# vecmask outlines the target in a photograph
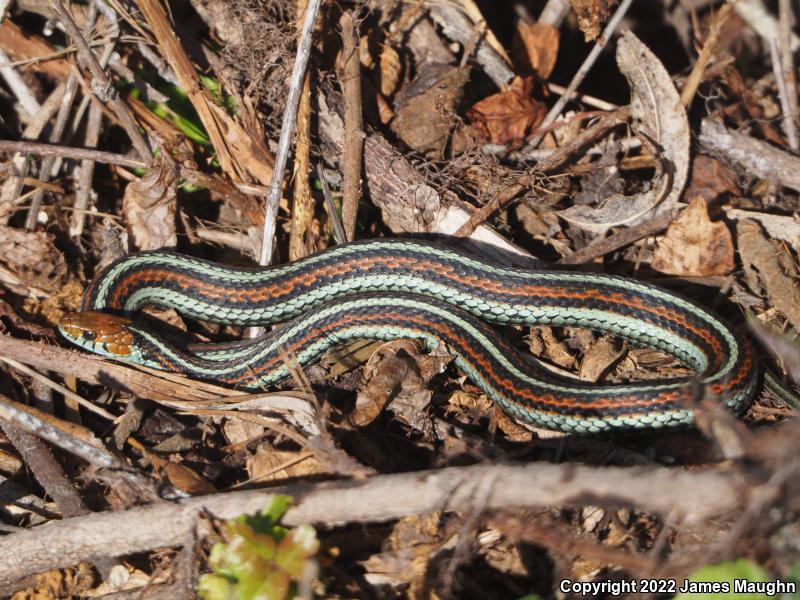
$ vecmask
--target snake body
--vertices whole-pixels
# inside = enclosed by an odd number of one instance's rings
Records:
[[[692,302],[660,288],[623,277],[599,274],[505,267],[444,246],[413,240],[381,239],[344,244],[286,265],[261,269],[233,268],[170,252],[157,251],[130,255],[109,266],[94,279],[84,295],[83,312],[65,316],[59,330],[70,340],[96,353],[248,388],[270,386],[287,375],[280,348],[297,356],[300,364],[307,365],[329,349],[352,338],[394,339],[411,338],[422,340],[430,349],[444,342],[456,357],[456,365],[508,413],[526,422],[553,429],[576,432],[661,428],[689,424],[693,421],[692,401],[698,389],[718,396],[737,413],[747,406],[757,385],[758,369],[751,344],[710,312]],[[664,351],[695,370],[697,377],[611,385],[591,385],[556,376],[522,356],[484,321],[502,324],[584,327],[613,334],[634,343]],[[169,306],[194,319],[241,325],[292,321],[267,337],[197,354],[184,351],[128,320],[91,311],[133,312],[145,305]]]

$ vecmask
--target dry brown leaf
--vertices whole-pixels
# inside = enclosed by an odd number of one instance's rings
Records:
[[[559,48],[559,31],[551,25],[542,23],[536,23],[530,24],[519,21],[515,32],[513,52],[516,63],[521,67],[521,71],[536,75],[543,80],[549,79],[555,65]]]
[[[60,289],[67,277],[67,264],[63,255],[55,246],[48,235],[42,232],[21,230],[16,228],[0,225],[0,279],[11,288],[25,294],[25,288],[33,288],[47,292],[54,292]]]
[[[661,150],[658,173],[648,190],[633,196],[617,194],[607,198],[600,207],[576,205],[560,212],[559,216],[581,228],[600,233],[607,231],[611,227],[621,225],[633,226],[657,214],[673,209],[682,193],[687,179],[690,157],[690,130],[687,116],[668,71],[653,53],[631,32],[627,31],[620,36],[617,49],[617,62],[620,70],[627,79],[631,89],[631,109],[632,127],[642,139],[657,143]]]
[[[543,120],[547,110],[545,105],[540,101],[534,98],[537,88],[534,78],[530,77],[521,78],[516,77],[508,90],[490,96],[478,102],[468,111],[468,115],[472,121],[474,127],[493,143],[500,144],[524,140],[527,134]]]
[[[760,286],[764,288],[771,304],[783,313],[795,328],[800,327],[800,290],[795,279],[787,274],[781,259],[792,260],[784,248],[778,247],[765,237],[759,224],[748,219],[737,222],[736,230],[739,253],[746,272],[749,287],[756,293],[760,293]]]
[[[383,96],[388,97],[392,95],[397,88],[402,72],[402,66],[398,52],[390,44],[385,44],[382,48],[380,56],[380,91]]]
[[[223,108],[213,104],[208,105],[225,136],[226,143],[239,166],[245,169],[247,173],[261,184],[266,186],[270,185],[273,172],[274,158],[265,145],[263,130],[253,108],[251,103],[245,101],[240,104],[241,108],[240,113],[241,123],[229,115]]]
[[[469,77],[469,69],[437,64],[425,64],[414,81],[397,95],[395,119],[391,122],[391,129],[411,148],[434,158],[441,158],[452,128],[456,123],[455,115],[463,94],[463,88]]]
[[[432,394],[427,388],[427,382],[434,373],[419,367],[430,356],[420,355],[417,345],[404,340],[386,343],[370,360],[365,368],[363,379],[367,382],[358,395],[355,409],[348,419],[356,426],[361,427],[370,423],[391,403],[392,410],[411,426],[417,429],[425,429],[428,422],[424,410],[430,402]]]
[[[408,598],[436,597],[430,594],[430,586],[427,580],[429,561],[435,553],[452,535],[452,526],[445,529],[442,525],[443,519],[441,513],[435,513],[428,515],[407,517],[399,521],[383,545],[382,552],[371,556],[363,564],[368,574],[372,577],[378,576],[383,580],[396,585],[411,583]]]
[[[747,220],[752,220],[758,222],[764,229],[771,239],[783,241],[797,248],[800,247],[800,219],[794,215],[778,215],[767,213],[731,208],[722,208],[726,218],[734,221]]]
[[[713,200],[723,193],[728,193],[735,196],[740,194],[737,173],[715,158],[701,154],[696,156],[692,162],[691,174],[685,194],[686,198],[694,198],[701,197],[707,201]]]
[[[577,18],[580,30],[583,32],[585,41],[588,42],[595,40],[599,35],[603,26],[610,16],[612,7],[618,4],[618,0],[571,0],[572,6]]]
[[[18,455],[0,448],[0,473],[5,478],[13,478],[22,472],[25,466],[24,464]]]
[[[552,327],[546,326],[542,326],[531,330],[529,347],[532,353],[536,355],[542,355],[560,367],[569,369],[575,365],[575,358],[569,351],[564,343],[555,337]]]
[[[579,376],[581,380],[586,381],[597,382],[600,378],[623,354],[624,350],[619,348],[612,338],[604,336],[599,339],[592,344],[582,360],[579,372]]]
[[[519,423],[501,409],[496,404],[492,404],[490,410],[496,422],[497,426],[505,435],[508,440],[513,442],[522,443],[530,442],[533,438],[533,432],[527,427]]]
[[[123,197],[123,213],[126,219],[130,246],[138,250],[150,250],[175,246],[177,242],[175,225],[177,180],[178,172],[176,165],[162,150],[152,167],[145,176],[127,186]]]
[[[669,227],[665,236],[658,242],[651,265],[655,270],[674,275],[695,276],[722,275],[729,273],[734,267],[734,248],[731,234],[724,222],[712,222],[709,216],[706,202],[701,198],[696,198],[689,205]]]
[[[246,465],[250,480],[267,481],[272,481],[330,472],[313,456],[305,451],[289,451],[277,450],[266,444],[260,444],[254,454],[248,457]]]
[[[193,496],[210,494],[216,491],[215,486],[193,470],[183,465],[169,461],[165,461],[156,469],[161,472],[174,487]]]

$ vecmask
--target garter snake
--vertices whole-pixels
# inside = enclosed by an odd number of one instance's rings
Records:
[[[288,375],[280,349],[293,353],[304,366],[331,348],[353,338],[391,339],[410,338],[421,340],[430,349],[443,342],[454,355],[456,364],[507,413],[531,424],[569,432],[651,429],[690,424],[693,420],[692,402],[699,389],[716,396],[739,413],[749,404],[758,382],[758,366],[751,343],[714,315],[691,301],[652,285],[613,275],[506,267],[480,259],[451,248],[414,240],[384,239],[346,243],[286,265],[259,269],[229,267],[166,251],[136,253],[111,264],[92,281],[85,293],[81,312],[66,315],[58,327],[66,339],[93,352],[119,359],[251,389],[272,385]],[[693,369],[697,377],[608,385],[589,384],[556,376],[519,353],[485,321],[498,324],[586,327],[666,352]],[[168,306],[193,319],[241,325],[291,321],[264,337],[191,354],[122,316],[95,312],[131,313],[146,305]]]

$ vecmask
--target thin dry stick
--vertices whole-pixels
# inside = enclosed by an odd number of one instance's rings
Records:
[[[769,45],[773,68],[778,88],[780,102],[782,110],[782,117],[783,127],[789,146],[793,151],[797,152],[799,148],[798,134],[795,122],[792,116],[792,107],[788,96],[788,92],[784,77],[785,70],[781,63],[781,57],[777,40],[771,39]]]
[[[69,226],[69,235],[73,238],[79,238],[82,234],[87,212],[90,202],[95,161],[88,159],[82,159],[80,167],[74,211]],[[87,148],[95,148],[99,141],[102,119],[102,110],[93,102],[89,107],[89,114],[86,127],[84,142]]]
[[[310,169],[310,154],[311,96],[310,77],[307,73],[304,81],[298,116],[298,129],[295,147],[295,158],[293,171],[293,202],[291,216],[291,225],[289,245],[289,259],[293,261],[306,256],[310,250],[309,233],[314,215],[314,203],[309,182]]]
[[[55,145],[62,140],[78,88],[78,72],[73,69],[67,79],[65,92],[58,110],[55,121],[49,136],[49,141]],[[46,192],[40,188],[32,197],[25,223],[25,228],[32,231],[38,223],[40,209]],[[45,183],[49,182],[55,161],[54,157],[48,156],[42,160],[39,172],[39,180]],[[89,35],[95,24],[97,17],[97,11],[96,4],[92,3],[84,26],[83,33]]]
[[[666,211],[636,226],[623,229],[609,237],[596,240],[577,251],[559,260],[558,264],[573,265],[586,263],[606,254],[666,229],[675,217],[677,211]]]
[[[303,81],[303,87],[299,102],[297,122],[297,137],[295,147],[295,159],[293,167],[293,178],[294,184],[289,245],[289,259],[293,261],[306,256],[310,251],[308,234],[314,215],[314,204],[309,183],[310,165],[311,92],[310,73],[306,72]],[[299,31],[302,26],[303,17],[307,7],[307,0],[298,0],[298,19],[297,26]]]
[[[146,140],[142,136],[134,119],[124,102],[114,88],[112,83],[98,62],[93,52],[60,0],[51,0],[52,6],[68,34],[76,45],[80,56],[88,67],[94,79],[91,87],[93,92],[101,101],[108,102],[114,111],[120,123],[125,130],[138,155],[149,165],[152,158],[152,154]]]
[[[613,35],[622,19],[631,5],[633,0],[623,0],[607,24],[600,37],[568,85],[564,93],[556,102],[540,125],[541,129],[546,127],[554,122],[590,70],[604,48]],[[537,135],[527,147],[534,148],[541,142],[544,135]]]
[[[505,189],[491,200],[472,213],[469,219],[453,234],[457,237],[470,237],[478,227],[496,211],[502,208],[531,185],[528,177],[521,177],[519,182],[512,185]]]
[[[146,162],[124,155],[91,149],[63,146],[36,142],[4,140],[0,140],[0,152],[12,152],[24,154],[35,154],[43,156],[57,156],[79,160],[91,160],[107,164],[112,164],[132,168],[146,168]]]
[[[0,418],[37,436],[66,451],[79,457],[96,466],[113,469],[127,469],[127,467],[108,451],[94,446],[72,434],[47,422],[44,415],[40,417],[37,410],[31,407],[24,407],[7,397],[0,394]]]
[[[65,517],[78,516],[87,512],[82,500],[58,463],[49,447],[41,440],[35,436],[9,423],[3,423],[2,428],[11,442],[18,451],[26,466],[42,486],[47,495],[53,499]]]
[[[337,244],[345,243],[347,241],[345,231],[337,213],[330,188],[325,175],[323,166],[320,162],[317,166],[317,171],[324,198],[326,211],[330,220],[333,225],[333,233]]]
[[[709,32],[702,49],[695,64],[682,89],[680,99],[681,103],[685,108],[690,105],[701,82],[706,69],[718,45],[722,29],[733,9],[733,4],[725,4],[719,11],[713,19],[710,25]]]
[[[12,359],[0,356],[0,361],[4,362],[19,372],[29,376],[50,388],[56,391],[92,412],[110,421],[114,421],[117,417],[107,411],[61,385],[53,381],[44,375]]]
[[[342,219],[347,240],[354,240],[358,204],[361,193],[361,178],[363,147],[364,142],[359,53],[359,36],[353,11],[344,11],[339,22],[342,31],[343,55],[342,84],[344,91],[345,112],[344,116],[345,136],[343,158],[343,169],[344,173]]]
[[[84,158],[79,167],[76,195],[74,206],[75,210],[71,216],[69,228],[70,237],[77,238],[82,234],[87,212],[90,202],[95,162]],[[89,97],[85,95],[73,119],[72,128],[72,136],[76,135],[84,113],[88,109],[89,113],[84,134],[84,147],[89,148],[96,148],[99,140],[102,124],[102,108]],[[119,23],[115,12],[110,10],[110,15],[106,14],[107,18],[111,20],[108,30],[108,37],[113,39],[119,36]],[[104,68],[108,65],[114,53],[115,42],[111,41],[106,45],[101,56],[100,63]],[[102,0],[95,0],[94,5],[101,7]]]
[[[222,170],[234,181],[241,179],[240,169],[228,146],[225,134],[211,106],[213,102],[201,82],[191,61],[177,37],[168,18],[166,11],[159,0],[140,0],[137,4],[152,30],[161,50],[174,71],[189,100],[196,111],[207,133],[218,158]]]
[[[16,203],[20,202],[20,192],[25,181],[25,176],[28,171],[28,164],[25,156],[17,154],[11,159],[11,169],[12,173],[2,184],[0,188],[0,222],[5,223],[9,217],[16,209]],[[66,86],[63,82],[52,92],[32,121],[28,125],[22,135],[23,139],[37,139],[50,119],[57,109],[65,90]]]
[[[493,488],[486,498],[486,509],[528,507],[598,505],[633,505],[642,510],[675,514],[693,522],[733,510],[739,506],[742,491],[737,474],[712,470],[696,472],[658,467],[610,468],[539,463],[530,465],[479,465],[372,477],[364,481],[349,480],[320,483],[299,483],[263,490],[215,494],[168,503],[160,503],[128,510],[94,514],[51,523],[45,528],[23,531],[0,538],[0,589],[9,586],[14,580],[42,571],[62,567],[99,556],[121,555],[181,544],[203,510],[221,518],[232,518],[241,514],[259,512],[274,494],[288,494],[297,500],[282,521],[289,526],[307,523],[320,523],[329,525],[383,521],[442,510],[468,511],[481,482],[492,481]]]
[[[321,0],[310,0],[301,33],[282,122],[281,131],[271,184],[267,193],[265,211],[264,226],[262,232],[262,244],[259,259],[259,264],[268,265],[271,261],[279,202],[284,171],[287,163],[291,140],[296,123],[298,105],[303,86],[302,85],[310,54],[314,27]]]
[[[559,28],[566,17],[570,10],[570,4],[569,0],[548,0],[542,10],[537,20],[540,23],[551,25],[554,27]]]
[[[36,98],[22,77],[10,62],[8,55],[0,48],[0,74],[19,102],[20,105],[27,114],[28,118],[32,118],[40,111],[41,107]]]
[[[796,21],[792,8],[791,0],[779,0],[779,43],[781,54],[781,62],[783,69],[783,79],[785,83],[787,92],[787,98],[791,107],[790,111],[791,119],[796,123],[798,107],[798,101],[797,80],[794,61],[794,54],[792,50],[792,29],[795,25]]]
[[[5,334],[0,334],[0,356],[25,364],[63,374],[73,375],[82,380],[111,387],[160,402],[212,400],[244,394],[207,383],[184,379],[182,382],[177,374],[152,370],[144,371],[103,359],[96,356],[45,344],[14,338]]]
[[[0,151],[45,155],[52,155],[79,160],[89,160],[131,168],[147,168],[148,164],[143,161],[124,155],[90,149],[55,145],[36,142],[0,140]],[[208,187],[222,195],[226,195],[226,190],[216,189],[221,181],[199,171],[185,167],[180,167],[180,175],[193,183],[197,185]],[[262,186],[237,182],[233,184],[237,190],[249,194],[262,194],[267,190]],[[233,188],[228,187],[227,194]]]
[[[596,108],[603,111],[612,111],[617,110],[619,106],[606,101],[602,99],[590,95],[573,92],[569,98],[570,101],[576,101],[582,104]],[[548,90],[558,95],[565,95],[567,88],[554,83],[548,82],[547,85]]]

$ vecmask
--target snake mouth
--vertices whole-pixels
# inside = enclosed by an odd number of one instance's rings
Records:
[[[68,341],[88,350],[102,355],[114,358],[126,358],[132,353],[133,336],[128,327],[133,321],[123,317],[92,311],[66,313],[59,322],[58,327],[59,331]]]

